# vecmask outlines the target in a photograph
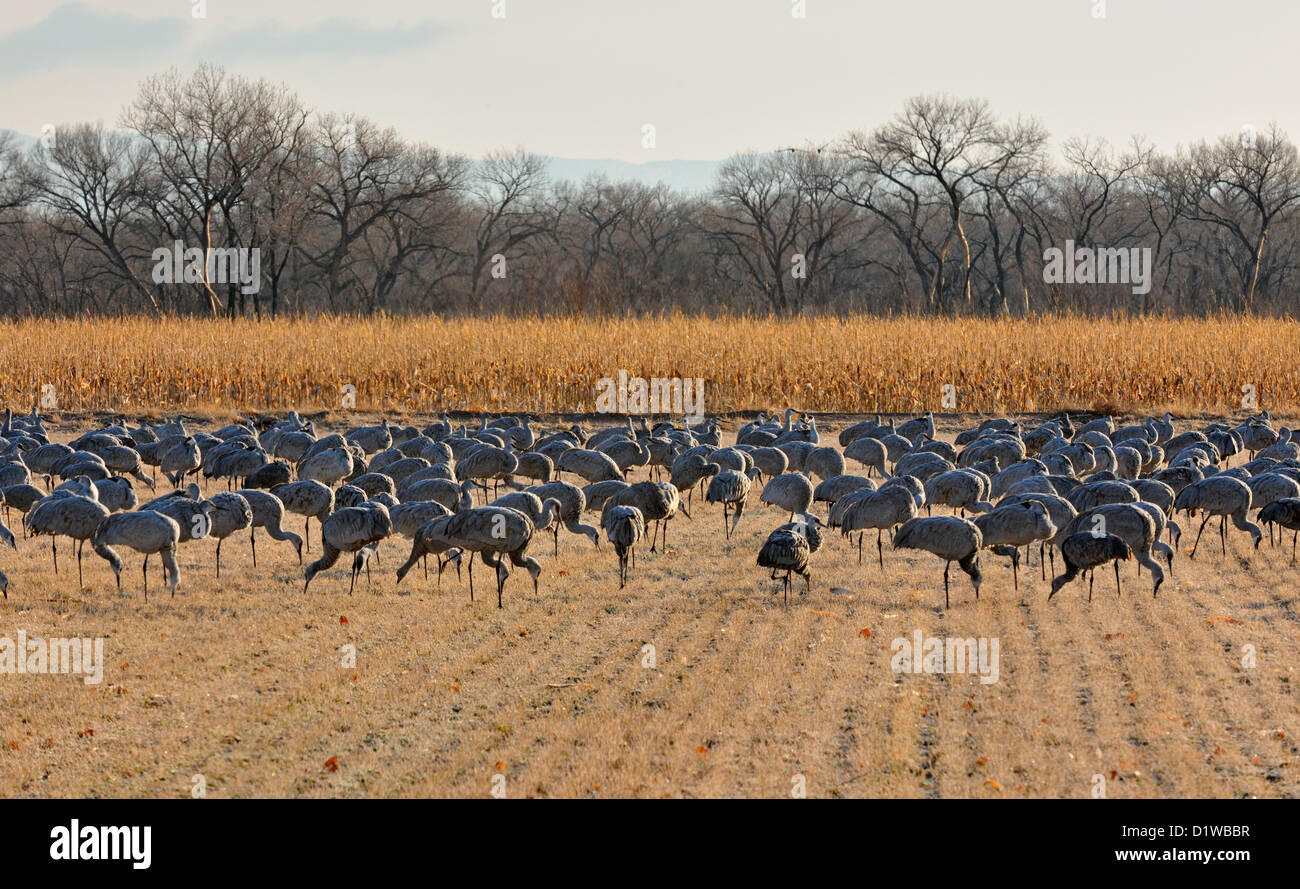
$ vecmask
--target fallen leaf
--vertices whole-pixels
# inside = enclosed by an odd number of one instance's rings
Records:
[[[870,638],[871,632],[869,628],[864,628],[859,631],[859,635],[864,638]]]
[[[349,625],[349,621],[346,616],[340,615],[340,625]]]
[[[337,772],[339,766],[337,755],[331,757],[325,761],[323,766],[324,770],[331,772]]]

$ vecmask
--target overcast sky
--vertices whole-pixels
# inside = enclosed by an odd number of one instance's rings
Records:
[[[494,0],[207,0],[205,19],[191,16],[195,0],[89,0],[77,3],[7,0],[0,28],[0,127],[38,135],[43,124],[97,119],[113,127],[142,77],[175,66],[188,71],[199,61],[216,62],[239,74],[283,82],[316,109],[356,112],[396,127],[404,136],[473,155],[515,145],[552,156],[627,160],[718,159],[737,151],[828,141],[852,129],[869,129],[893,115],[909,95],[940,91],[988,98],[999,115],[1037,115],[1059,145],[1066,136],[1092,134],[1120,143],[1139,132],[1164,147],[1274,121],[1300,139],[1300,104],[1295,101],[1300,64],[1300,4],[1285,0],[1107,0],[1104,19],[1093,16],[1098,0],[805,0],[806,19],[792,17],[795,0],[504,0],[505,19],[493,19]],[[642,148],[643,125],[656,126],[656,148]]]

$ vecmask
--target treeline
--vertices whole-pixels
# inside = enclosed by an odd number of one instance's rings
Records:
[[[0,315],[209,313],[265,316],[334,313],[508,313],[607,314],[688,312],[1022,314],[1053,311],[1201,314],[1221,311],[1292,312],[1300,250],[1300,167],[1295,146],[1274,126],[1233,133],[1166,154],[1137,138],[1124,148],[1080,138],[1053,148],[1037,120],[997,118],[984,101],[932,96],[913,98],[897,116],[874,130],[849,133],[834,143],[734,156],[722,164],[711,192],[697,196],[633,182],[550,180],[543,159],[520,150],[472,160],[412,142],[360,116],[313,112],[281,85],[243,79],[206,65],[188,77],[173,71],[145,81],[114,127],[85,123],[61,126],[28,151],[0,138]],[[155,251],[178,242],[189,248],[257,248],[261,281],[255,293],[235,282],[155,283]],[[1045,251],[1076,248],[1151,250],[1150,285],[1064,283],[1044,273]]]

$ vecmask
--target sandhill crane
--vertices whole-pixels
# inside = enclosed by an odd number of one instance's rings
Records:
[[[104,449],[99,453],[106,466],[111,472],[121,476],[130,475],[147,485],[152,489],[155,485],[153,478],[143,472],[139,453],[133,448],[122,445],[115,445]]]
[[[949,574],[951,563],[957,561],[960,568],[971,578],[977,601],[982,577],[978,562],[978,554],[982,544],[982,536],[978,527],[970,521],[954,516],[930,516],[910,519],[902,525],[894,536],[893,545],[895,549],[908,548],[925,550],[945,560],[944,582],[945,586],[945,608],[949,607]]]
[[[550,513],[544,509],[542,499],[536,494],[526,491],[518,491],[505,494],[493,500],[489,505],[514,509],[524,513],[534,524],[535,530],[542,531],[549,530],[553,524],[558,525],[555,519],[558,512],[558,500],[556,509]]]
[[[1271,471],[1243,479],[1252,492],[1252,508],[1261,509],[1278,500],[1300,498],[1300,484],[1292,477]],[[1270,543],[1272,543],[1272,528],[1270,524]]]
[[[915,441],[923,435],[929,438],[933,439],[935,435],[934,417],[932,412],[927,412],[924,417],[908,420],[897,427],[896,434],[913,441]]]
[[[472,508],[473,504],[472,492],[476,484],[469,479],[459,483],[445,479],[431,479],[416,482],[400,491],[400,498],[404,503],[429,501],[436,502],[453,512]]]
[[[695,486],[719,471],[721,467],[714,463],[709,462],[706,456],[702,454],[689,452],[680,455],[674,460],[670,470],[670,481],[680,492],[684,491],[688,493],[688,506],[693,495]],[[783,462],[786,457],[782,454]]]
[[[536,527],[528,516],[514,509],[486,505],[429,522],[416,536],[410,557],[398,571],[398,582],[424,554],[444,552],[452,548],[479,553],[481,561],[496,570],[498,585],[498,608],[503,607],[502,592],[509,570],[503,555],[516,567],[526,567],[532,577],[536,594],[541,567],[534,558],[525,554]],[[549,522],[558,512],[561,505],[557,499],[549,498],[543,501],[543,518]],[[470,566],[471,601],[473,597],[472,560]]]
[[[244,478],[245,488],[256,489],[270,489],[282,484],[288,484],[292,479],[292,471],[287,463],[280,461],[275,461],[265,464],[255,470]]]
[[[1079,514],[1059,531],[1056,538],[1058,547],[1067,538],[1081,531],[1086,531],[1100,536],[1109,533],[1120,537],[1129,547],[1140,565],[1149,569],[1153,577],[1153,597],[1158,595],[1158,590],[1164,579],[1164,572],[1152,556],[1156,541],[1157,528],[1154,516],[1136,503],[1119,503],[1099,506]]]
[[[4,524],[2,520],[0,520],[0,542],[6,543],[12,548],[16,549],[16,542],[13,534]]]
[[[1141,498],[1132,486],[1122,481],[1098,481],[1085,484],[1071,491],[1066,498],[1080,513],[1102,505],[1135,502]]]
[[[388,421],[384,417],[379,425],[354,428],[345,434],[345,439],[359,446],[367,455],[371,455],[390,447],[394,442]]]
[[[620,469],[625,478],[635,468],[648,465],[651,455],[649,447],[645,444],[638,440],[623,440],[605,443],[598,450],[610,457]]]
[[[516,474],[526,478],[534,480],[541,484],[545,484],[550,482],[555,471],[554,461],[549,457],[543,454],[535,452],[526,452],[517,456]]]
[[[814,489],[809,479],[800,473],[795,472],[783,474],[771,479],[764,487],[760,497],[761,502],[777,506],[790,513],[791,520],[795,514],[808,512],[813,502]]]
[[[381,493],[396,495],[397,491],[397,485],[391,477],[383,473],[371,471],[356,477],[349,481],[351,485],[362,490],[367,497],[373,497]]]
[[[9,582],[3,571],[0,571],[0,592],[6,600],[8,598],[7,593]]]
[[[639,509],[646,523],[654,522],[657,526],[652,534],[651,553],[656,551],[655,545],[660,526],[663,530],[663,542],[666,549],[667,522],[680,510],[689,518],[689,513],[683,509],[677,489],[673,485],[661,482],[643,481],[628,486],[615,492],[606,503],[635,506]]]
[[[883,530],[891,530],[914,517],[917,512],[917,503],[911,492],[901,485],[886,485],[875,491],[863,491],[849,495],[850,504],[838,519],[842,534],[850,535],[855,531],[859,532],[858,545],[859,566],[862,564],[862,538],[865,531],[875,529],[878,533],[878,556],[880,567],[884,571],[883,554]]]
[[[185,476],[199,469],[201,465],[201,451],[194,437],[190,436],[167,450],[161,456],[160,469],[172,482],[174,487],[179,488],[184,482]]]
[[[570,533],[586,535],[599,549],[599,532],[597,528],[581,522],[581,515],[588,505],[582,489],[568,482],[554,481],[532,487],[527,490],[543,500],[553,499],[560,503],[558,520],[552,524],[553,531],[555,555],[558,556],[558,536],[561,523]]]
[[[862,437],[854,440],[845,447],[844,454],[845,458],[855,460],[868,468],[868,475],[874,470],[879,472],[883,478],[889,478],[890,474],[886,466],[888,454],[885,444],[877,438],[871,437]]]
[[[839,433],[839,442],[842,447],[846,447],[851,443],[864,437],[875,437],[892,430],[889,425],[883,424],[881,415],[877,414],[874,420],[861,421],[847,427]]]
[[[119,512],[133,510],[138,504],[138,498],[131,484],[126,478],[115,477],[95,482],[96,499],[112,512]]]
[[[809,475],[825,480],[845,473],[845,460],[843,455],[833,447],[824,446],[815,448],[808,453],[804,463],[804,468]]]
[[[300,564],[302,563],[302,538],[292,532],[282,530],[281,526],[285,510],[282,501],[275,495],[259,489],[242,489],[234,492],[247,502],[251,510],[250,533],[250,544],[254,568],[256,565],[255,530],[260,527],[264,528],[273,540],[287,540],[293,544]]]
[[[518,462],[515,456],[501,448],[484,445],[477,448],[463,457],[456,465],[456,473],[460,479],[478,482],[483,487],[485,500],[487,496],[487,486],[484,480],[500,480],[508,478],[517,471]]]
[[[298,479],[308,481],[317,481],[331,488],[351,475],[353,471],[355,462],[352,452],[342,447],[325,449],[303,460],[297,467]]]
[[[1089,531],[1073,533],[1062,541],[1061,546],[1066,572],[1053,579],[1048,599],[1052,598],[1060,588],[1086,570],[1090,572],[1088,601],[1091,602],[1093,589],[1094,569],[1108,562],[1114,562],[1117,587],[1117,593],[1120,589],[1119,560],[1127,561],[1134,555],[1128,544],[1118,536],[1108,533],[1099,535]]]
[[[723,507],[724,530],[726,538],[729,539],[743,512],[750,489],[750,480],[744,473],[729,469],[715,474],[710,481],[706,495],[706,501],[710,503],[721,503]],[[729,526],[728,522],[729,510],[735,505],[735,518]]]
[[[799,441],[815,445],[819,443],[819,433],[817,429],[815,417],[808,415],[807,428],[800,428],[790,429],[778,435],[772,444],[778,447],[786,443]]]
[[[599,451],[573,448],[564,452],[556,463],[558,470],[578,475],[589,483],[611,480],[623,480],[623,475],[616,462],[606,454]]]
[[[636,544],[643,538],[645,531],[645,520],[640,510],[636,506],[612,505],[604,510],[602,521],[606,536],[614,547],[619,563],[620,589],[624,589],[629,569],[629,556],[634,553]]]
[[[818,484],[814,489],[814,503],[826,502],[832,505],[851,493],[862,490],[875,490],[876,486],[872,481],[863,476],[853,475],[840,475],[828,478]]]
[[[1035,500],[998,507],[975,518],[974,523],[981,533],[982,546],[992,548],[1011,547],[1007,553],[1011,557],[1013,569],[1013,588],[1018,592],[1018,577],[1019,547],[1028,547],[1036,542],[1045,541],[1053,537],[1058,529],[1052,522],[1045,505]],[[1003,549],[994,549],[1000,554],[1004,554]]]
[[[1258,520],[1262,523],[1269,524],[1271,533],[1272,525],[1277,524],[1286,529],[1293,530],[1293,546],[1292,565],[1296,560],[1296,540],[1300,533],[1300,498],[1282,498],[1266,505],[1258,514]]]
[[[309,527],[311,518],[315,517],[321,522],[334,510],[334,494],[330,488],[318,481],[307,480],[288,483],[271,489],[271,493],[280,499],[286,510],[305,517],[305,528],[303,538],[306,551],[310,552],[310,542]]]
[[[1220,535],[1223,552],[1226,556],[1226,527],[1229,517],[1237,528],[1250,532],[1257,549],[1262,538],[1262,528],[1247,519],[1247,514],[1252,505],[1251,488],[1238,479],[1225,476],[1212,476],[1184,487],[1175,498],[1175,510],[1186,510],[1191,517],[1195,517],[1197,510],[1205,510],[1206,516],[1200,527],[1189,558],[1193,558],[1206,523],[1216,515],[1221,517]]]
[[[251,505],[247,499],[238,493],[230,492],[222,492],[211,497],[208,502],[213,506],[209,534],[217,539],[215,561],[217,578],[220,579],[220,561],[221,547],[224,539],[243,529],[252,527],[253,515]]]
[[[392,534],[393,526],[387,509],[380,504],[368,503],[358,507],[347,507],[333,512],[322,523],[323,554],[319,559],[307,566],[305,573],[304,594],[308,589],[311,581],[319,572],[333,566],[343,552],[356,552],[362,548],[378,542]],[[349,593],[353,592],[358,571],[354,562]]]
[[[58,572],[56,539],[59,535],[72,537],[77,554],[79,586],[84,585],[82,570],[82,551],[85,541],[93,537],[97,528],[110,514],[110,510],[98,501],[77,496],[51,497],[45,499],[32,508],[25,517],[24,524],[30,536],[51,535],[51,545],[55,571]]]
[[[924,484],[927,507],[934,504],[945,505],[960,512],[964,516],[966,512],[983,513],[991,511],[994,507],[989,501],[991,482],[987,476],[980,472],[970,469],[953,469],[930,477]]]
[[[452,514],[451,510],[436,501],[421,501],[401,504],[389,507],[389,512],[393,527],[393,533],[413,540],[423,526],[436,519]],[[377,545],[375,545],[375,551],[364,558],[367,569],[369,559],[374,558],[377,565]],[[427,580],[427,558],[425,564],[425,575]]]
[[[159,553],[163,563],[165,576],[173,597],[179,582],[179,569],[175,559],[181,531],[177,522],[165,515],[151,510],[112,514],[100,524],[91,539],[93,550],[108,562],[113,569],[120,592],[122,562],[113,549],[112,545],[124,545],[144,554],[145,559],[142,571],[145,597],[147,602],[147,563],[149,555]]]
[[[787,471],[789,464],[789,460],[785,453],[778,448],[770,447],[756,447],[748,452],[759,475],[759,480],[775,477]]]
[[[168,516],[177,522],[180,529],[179,543],[206,538],[210,533],[213,514],[216,508],[209,500],[198,501],[182,496],[160,498],[141,507],[141,511],[155,511]]]
[[[777,571],[784,571],[783,584],[783,602],[787,605],[791,574],[800,574],[806,581],[806,593],[810,590],[811,576],[808,566],[812,550],[809,538],[809,527],[815,527],[815,518],[802,516],[804,521],[793,522],[775,529],[768,537],[761,548],[756,561],[757,566],[771,569],[771,578],[776,579]]]
[[[33,474],[45,476],[47,489],[52,486],[53,467],[53,463],[72,453],[74,449],[64,444],[58,443],[49,443],[36,448],[24,456],[25,462]]]

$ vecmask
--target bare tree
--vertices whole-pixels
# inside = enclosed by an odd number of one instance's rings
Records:
[[[1189,218],[1221,228],[1243,251],[1245,259],[1236,263],[1240,274],[1240,296],[1236,308],[1252,310],[1266,244],[1274,223],[1290,214],[1300,200],[1300,164],[1295,147],[1274,123],[1265,133],[1246,132],[1239,135],[1221,137],[1215,144],[1202,143],[1192,148],[1185,158],[1190,173],[1181,180],[1188,192],[1182,200]]]

